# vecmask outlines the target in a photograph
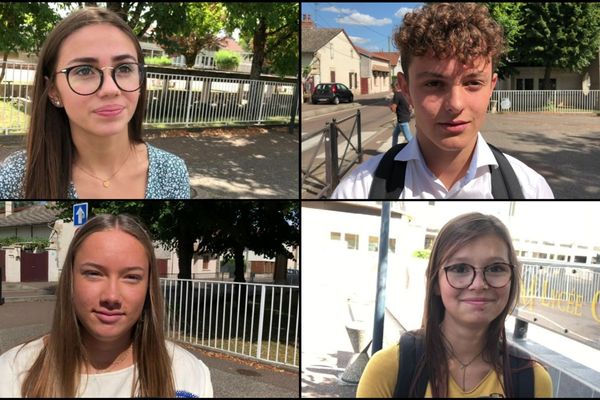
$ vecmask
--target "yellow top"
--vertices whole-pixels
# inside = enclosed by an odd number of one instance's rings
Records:
[[[356,397],[384,397],[391,398],[395,389],[399,366],[399,343],[375,353],[366,366],[358,385]],[[486,376],[474,389],[464,392],[451,376],[449,380],[448,389],[448,397],[500,397],[492,395],[499,394],[504,398],[504,393],[501,384],[501,378],[491,369]],[[534,380],[535,384],[534,393],[535,397],[552,397],[552,382],[549,374],[543,366],[536,362],[534,366]],[[424,397],[431,397],[431,390],[429,382]]]

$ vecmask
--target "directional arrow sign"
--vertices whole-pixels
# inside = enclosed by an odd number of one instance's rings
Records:
[[[84,225],[87,221],[88,217],[88,203],[77,203],[79,204],[74,204],[73,209],[73,216],[74,226],[76,227]]]

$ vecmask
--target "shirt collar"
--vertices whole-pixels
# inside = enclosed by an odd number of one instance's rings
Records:
[[[489,166],[495,169],[498,165],[496,160],[491,150],[480,132],[478,132],[477,140],[472,159],[468,169],[465,175],[460,181],[462,186],[476,177],[479,170],[481,169],[485,169],[482,173],[489,171]],[[419,147],[416,139],[413,139],[393,158],[397,161],[402,161],[417,160],[428,171],[429,171]],[[432,176],[434,175],[430,172]]]

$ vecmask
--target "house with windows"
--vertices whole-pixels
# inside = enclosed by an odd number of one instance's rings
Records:
[[[596,56],[587,69],[580,73],[575,71],[553,68],[551,72],[551,80],[550,87],[544,88],[544,79],[545,67],[535,67],[524,65],[513,65],[518,72],[508,77],[508,79],[498,81],[496,89],[501,90],[600,90],[600,47]]]
[[[383,56],[379,56],[362,48],[357,46],[360,56],[360,72],[361,80],[360,93],[363,94],[389,92],[391,87],[391,69],[390,60]]]
[[[388,59],[390,63],[390,81],[392,81],[392,78],[396,76],[398,72],[402,72],[402,68],[400,64],[400,52],[372,52],[375,56]]]
[[[304,93],[311,93],[313,88],[320,83],[336,82],[344,84],[356,95],[360,93],[359,85],[360,61],[359,50],[352,42],[346,32],[342,29],[331,29],[317,28],[310,16],[304,14],[301,26],[301,59]]]

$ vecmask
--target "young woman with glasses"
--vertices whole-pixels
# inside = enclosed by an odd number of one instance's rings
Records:
[[[145,143],[142,138],[142,125],[146,100],[146,83],[141,46],[130,27],[116,14],[106,9],[92,7],[77,10],[59,23],[47,38],[40,53],[33,89],[31,118],[26,150],[9,155],[0,168],[0,198],[54,199],[59,198],[190,198],[190,191],[187,167],[181,158]]]
[[[413,353],[399,343],[374,354],[363,373],[357,389],[357,397],[517,397],[531,384],[531,396],[548,397],[552,395],[552,384],[549,374],[540,364],[517,352],[507,341],[504,325],[507,316],[518,300],[520,285],[519,265],[508,229],[495,217],[474,212],[453,218],[440,231],[434,243],[426,273],[426,299],[421,329],[403,334],[415,338]],[[518,363],[520,370],[532,372],[529,380],[515,381],[517,369],[512,367]],[[401,371],[402,357],[410,357],[416,353],[415,362]],[[421,348],[420,354],[415,348]]]

